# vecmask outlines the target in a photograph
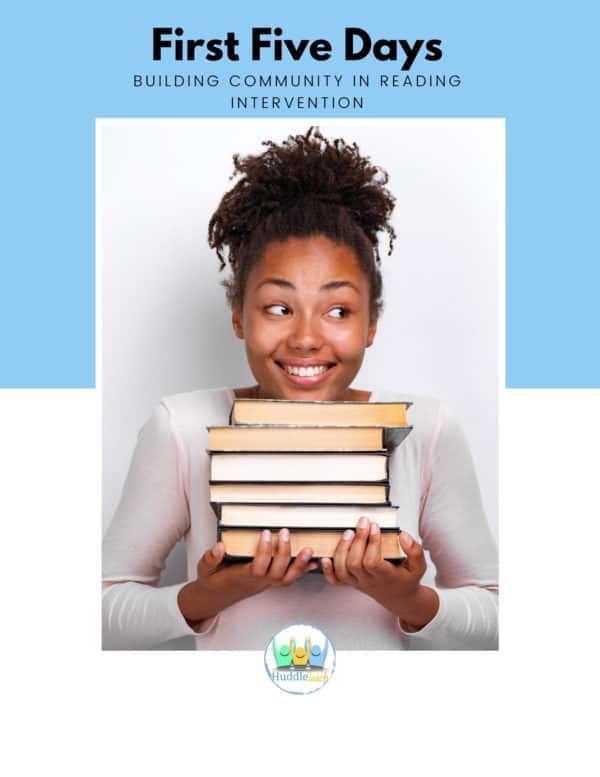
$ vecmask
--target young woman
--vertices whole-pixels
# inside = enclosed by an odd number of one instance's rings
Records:
[[[135,648],[194,633],[198,649],[263,649],[273,634],[289,623],[310,623],[323,629],[338,649],[495,648],[497,644],[497,552],[484,515],[472,461],[460,427],[443,403],[427,398],[352,388],[366,349],[374,342],[383,299],[376,237],[381,230],[395,238],[389,219],[395,201],[386,187],[387,175],[343,140],[328,141],[316,130],[278,144],[267,142],[263,154],[234,159],[237,183],[223,198],[209,225],[209,242],[217,251],[223,269],[229,261],[232,276],[224,282],[235,334],[245,342],[247,361],[257,383],[251,387],[195,391],[163,399],[141,432],[119,506],[104,541],[104,615],[105,647]],[[280,530],[276,554],[272,554],[273,536],[265,530],[251,564],[223,564],[223,545],[216,541],[216,520],[208,501],[207,426],[226,425],[234,397],[324,400],[411,401],[410,421],[414,429],[390,459],[391,502],[401,505],[401,544],[409,558],[400,568],[382,560],[380,528],[365,514],[354,529],[346,531],[332,558],[322,560],[322,574],[306,575],[317,566],[308,547],[291,560],[288,530]],[[157,587],[167,554],[181,537],[185,537],[189,582],[175,586]],[[437,572],[435,587],[420,583],[426,570],[424,548],[428,548]]]

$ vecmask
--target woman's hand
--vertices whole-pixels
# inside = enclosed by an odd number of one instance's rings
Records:
[[[292,584],[307,572],[317,567],[316,563],[310,563],[312,548],[304,548],[291,564],[291,549],[289,531],[283,528],[278,535],[277,548],[273,556],[273,539],[270,530],[263,531],[255,556],[251,562],[245,563],[222,564],[224,553],[224,544],[219,542],[205,552],[197,566],[197,579],[189,583],[180,590],[178,597],[178,605],[183,615],[192,628],[197,628],[202,621],[213,616],[236,602],[260,592],[271,586],[287,586]]]
[[[338,544],[333,559],[322,559],[321,563],[326,581],[333,585],[350,585],[372,597],[387,609],[399,617],[403,628],[408,631],[416,631],[431,621],[439,609],[438,596],[434,590],[419,583],[427,569],[422,546],[405,531],[399,534],[400,545],[408,556],[399,568],[383,559],[381,547],[381,533],[377,524],[363,517],[359,521],[355,532],[347,530]]]

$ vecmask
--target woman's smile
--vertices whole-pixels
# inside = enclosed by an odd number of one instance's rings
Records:
[[[332,370],[335,369],[335,364],[330,362],[321,362],[312,360],[303,362],[296,360],[286,361],[282,362],[278,361],[275,362],[292,382],[297,385],[314,386],[326,380],[330,375]]]

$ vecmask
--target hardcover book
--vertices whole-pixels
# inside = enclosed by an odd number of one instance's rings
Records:
[[[322,529],[312,527],[301,529],[290,529],[291,554],[294,558],[303,548],[308,547],[313,549],[313,558],[332,557],[342,536],[343,530],[327,528]],[[219,540],[225,544],[225,558],[230,561],[247,561],[254,557],[264,527],[219,527]],[[383,528],[381,532],[382,552],[385,559],[399,564],[406,556],[399,543],[400,528]],[[277,549],[277,534],[274,533],[272,546],[274,554]]]
[[[407,420],[407,410],[411,403],[407,402],[329,401],[309,401],[270,399],[235,399],[230,414],[230,425],[282,425],[388,427],[387,436],[389,445],[397,445],[403,440],[410,430]]]
[[[287,451],[320,450],[326,451],[345,450],[359,451],[364,450],[380,450],[398,445],[409,433],[413,427],[396,427],[332,426],[274,425],[260,424],[262,425],[208,427],[208,446],[211,450],[234,451],[250,450],[255,451]]]
[[[384,450],[376,452],[326,452],[306,451],[302,453],[265,451],[256,453],[247,451],[229,452],[210,451],[210,481],[264,481],[266,475],[270,481],[335,481],[354,482],[359,481],[388,482],[389,452]]]
[[[386,504],[373,504],[369,505],[353,504],[344,505],[336,504],[225,504],[216,503],[212,505],[219,519],[221,527],[228,526],[255,526],[285,528],[306,528],[310,526],[328,528],[354,529],[360,517],[364,515],[377,522],[381,527],[397,529],[397,506]]]
[[[209,500],[214,503],[335,503],[358,504],[378,504],[387,503],[389,498],[389,483],[385,482],[375,484],[367,483],[272,483],[268,481],[262,482],[224,482],[210,481],[209,486]]]

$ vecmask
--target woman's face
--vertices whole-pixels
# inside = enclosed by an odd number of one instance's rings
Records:
[[[248,363],[259,387],[259,396],[283,399],[338,400],[352,398],[348,389],[362,364],[365,348],[370,346],[375,336],[377,321],[370,317],[369,284],[352,249],[320,235],[306,238],[290,238],[282,242],[271,242],[248,275],[242,311],[234,307],[232,320],[236,335],[245,341]]]

